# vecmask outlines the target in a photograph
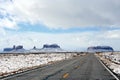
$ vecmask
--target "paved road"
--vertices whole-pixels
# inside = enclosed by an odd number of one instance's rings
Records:
[[[116,80],[101,64],[97,58],[92,54],[88,54],[88,55],[77,57],[69,60],[58,62],[54,64],[50,65],[37,69],[23,73],[18,75],[12,76],[8,78],[4,79],[5,80]]]

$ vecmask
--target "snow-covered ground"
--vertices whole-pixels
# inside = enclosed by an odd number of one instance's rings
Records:
[[[13,53],[15,54],[0,54],[0,73],[1,77],[3,75],[5,75],[9,73],[15,73],[17,71],[25,70],[29,68],[34,68],[32,67],[40,66],[52,63],[54,61],[58,61],[70,58],[71,58],[76,54],[70,53],[65,53],[67,54],[59,53],[53,53],[39,54],[17,54]]]
[[[119,75],[120,75],[120,52],[112,52],[114,53],[110,52],[105,52],[107,53],[99,53],[99,55],[98,55],[101,60],[112,70],[114,71],[112,72],[114,72]]]

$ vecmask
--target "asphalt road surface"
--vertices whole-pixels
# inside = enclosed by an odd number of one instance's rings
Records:
[[[88,54],[84,56],[80,56],[72,59],[59,62],[53,64],[40,68],[33,70],[23,73],[12,76],[2,79],[3,80],[116,80],[103,66],[95,56],[94,54]]]

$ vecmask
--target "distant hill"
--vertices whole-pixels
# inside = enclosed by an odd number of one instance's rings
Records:
[[[91,46],[93,47],[88,47],[87,50],[89,52],[111,52],[115,50],[111,47],[109,46]]]
[[[4,52],[8,52],[12,53],[10,52],[15,53],[13,52],[17,53],[15,52],[21,52],[21,53],[26,51],[23,47],[22,45],[15,46],[15,45],[11,48],[4,48],[3,52],[4,50]]]
[[[64,52],[66,50],[61,49],[61,47],[59,45],[55,44],[49,44],[51,45],[47,44],[44,44],[42,49],[39,50],[42,52]]]
[[[34,53],[45,52],[65,52],[65,50],[61,49],[61,47],[59,45],[55,44],[49,44],[51,45],[47,44],[44,44],[42,48],[40,49],[41,48],[36,48],[36,47],[35,45],[32,49],[28,50],[25,50],[22,45],[14,46],[11,48],[4,48],[3,52],[8,53],[32,53],[36,52]]]

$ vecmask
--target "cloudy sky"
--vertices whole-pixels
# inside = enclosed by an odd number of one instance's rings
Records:
[[[24,49],[29,49],[35,46],[39,48],[41,48],[43,44],[49,44],[56,43],[60,45],[63,49],[70,50],[85,50],[88,46],[92,46],[101,45],[111,46],[116,50],[120,50],[120,0],[0,0],[0,50],[1,50],[5,47],[11,47],[14,45],[24,45]]]

